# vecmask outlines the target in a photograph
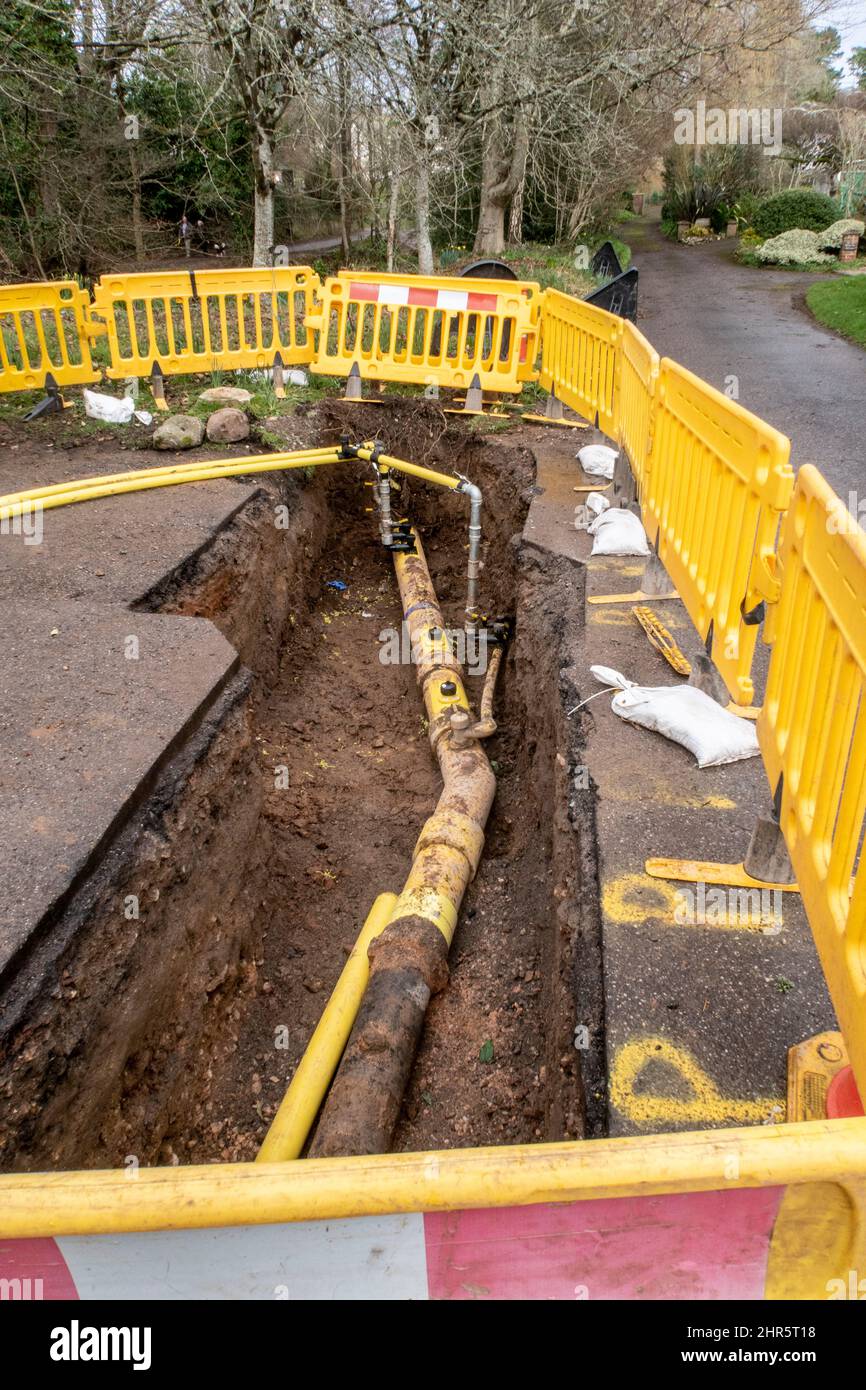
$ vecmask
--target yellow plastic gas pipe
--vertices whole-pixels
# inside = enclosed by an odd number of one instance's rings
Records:
[[[287,459],[309,462],[324,458],[331,459],[340,452],[338,446],[324,446],[314,449],[219,459],[203,460],[199,459],[180,463],[174,463],[143,470],[134,470],[112,475],[95,475],[70,481],[49,484],[39,488],[27,489],[0,497],[0,506],[26,499],[33,500],[56,494],[107,484],[121,483],[144,475],[151,476],[173,473],[191,474],[207,469],[229,468],[246,463],[252,471],[277,459],[283,460]]]
[[[376,457],[377,462],[383,466],[451,490],[460,490],[462,479],[454,475],[448,475],[395,457],[387,454],[379,453]],[[366,444],[357,447],[356,453],[358,458],[368,461],[373,460],[374,450],[372,446]]]
[[[257,462],[253,467],[248,459],[233,465],[203,465],[200,470],[173,468],[140,471],[132,474],[123,482],[109,483],[104,481],[84,487],[74,486],[66,491],[54,493],[34,499],[29,493],[10,503],[5,497],[0,497],[0,520],[7,520],[32,511],[37,502],[42,511],[91,500],[193,482],[209,481],[261,472],[280,471],[341,462],[340,450],[334,450],[318,458],[308,456],[298,459],[288,455],[271,455],[268,462]]]
[[[383,893],[377,897],[326,1006],[256,1157],[256,1162],[283,1161],[298,1158],[338,1065],[356,1017],[369,977],[368,946],[386,926],[397,900],[396,893]]]
[[[9,520],[32,511],[37,502],[43,511],[66,505],[190,482],[208,481],[262,472],[279,471],[340,462],[349,459],[340,446],[312,450],[249,456],[242,458],[167,465],[115,475],[96,476],[0,496],[0,520]],[[395,469],[451,490],[459,490],[462,480],[404,461],[383,455],[382,462]],[[373,450],[359,450],[357,456],[369,460]]]
[[[324,1105],[310,1152],[313,1157],[382,1152],[388,1148],[431,995],[445,984],[447,955],[464,893],[477,868],[484,843],[484,829],[495,793],[496,779],[481,745],[471,736],[469,706],[459,664],[451,649],[419,537],[413,528],[414,553],[395,553],[394,562],[406,621],[429,721],[429,734],[445,783],[434,813],[423,826],[414,850],[412,866],[387,926],[371,948],[371,969],[366,991],[340,1065]]]

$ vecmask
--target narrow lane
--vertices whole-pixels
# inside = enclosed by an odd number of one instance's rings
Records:
[[[663,237],[657,220],[642,218],[623,229],[640,272],[639,326],[660,354],[671,356],[723,391],[731,377],[737,377],[740,402],[787,434],[792,439],[792,461],[795,468],[808,461],[816,464],[847,503],[851,490],[863,497],[866,486],[866,352],[818,325],[797,302],[820,276],[743,266],[734,261],[734,241],[721,240],[701,246],[682,246]]]

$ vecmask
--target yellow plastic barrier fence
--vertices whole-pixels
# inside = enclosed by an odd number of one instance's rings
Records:
[[[553,289],[547,289],[542,299],[540,384],[547,391],[554,391],[559,400],[590,421],[598,419],[599,429],[616,439],[619,423],[618,396],[619,362],[624,321],[619,317]]]
[[[531,378],[537,349],[540,289],[536,283],[494,280],[344,272],[325,281],[319,311],[308,319],[308,326],[318,332],[318,345],[311,368],[314,372],[347,377],[356,366],[362,378],[468,390],[476,376],[482,390],[519,393],[522,382]]]
[[[788,438],[668,358],[661,360],[652,416],[652,448],[642,490],[642,511],[645,528],[721,675],[735,703],[751,705],[754,695],[751,668],[764,602],[778,599],[778,583],[774,571],[775,546],[780,518],[787,508],[793,484]]]
[[[419,1211],[432,1212],[656,1196],[666,1194],[809,1183],[855,1189],[842,1212],[852,1244],[863,1235],[859,1215],[866,1164],[866,1120],[860,1118],[607,1139],[300,1160],[140,1168],[130,1181],[129,1169],[0,1174],[0,1239],[188,1229],[316,1220],[321,1221]],[[814,1227],[804,1222],[804,1238],[814,1237]]]
[[[640,498],[645,483],[651,450],[652,430],[654,422],[654,399],[659,370],[659,357],[649,342],[630,321],[623,320],[619,360],[618,408],[619,422],[618,441],[627,454]]]
[[[51,373],[58,385],[91,383],[100,380],[100,371],[92,362],[89,341],[89,298],[74,280],[0,286],[0,393],[44,388],[47,373]]]
[[[284,365],[310,363],[313,339],[304,326],[319,280],[310,267],[292,267],[225,269],[190,272],[177,271],[102,276],[95,287],[92,312],[105,322],[111,361],[106,374],[113,379],[149,374],[156,362],[162,375],[272,367],[278,353]]]
[[[818,471],[808,464],[800,470],[780,543],[781,594],[772,625],[773,645],[765,698],[756,728],[771,787],[781,802],[780,823],[861,1095],[866,1095],[866,855],[862,852],[866,819],[866,535]]]

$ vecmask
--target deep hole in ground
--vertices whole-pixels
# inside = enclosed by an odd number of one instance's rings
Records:
[[[90,969],[88,1000],[68,1017],[65,1051],[40,1062],[36,1041],[49,1021],[20,1006],[27,1047],[12,1048],[30,1085],[19,1089],[13,1124],[1,1121],[5,1166],[118,1163],[131,1153],[147,1163],[253,1159],[376,894],[402,889],[419,829],[435,805],[441,785],[413,665],[380,660],[402,620],[392,559],[379,543],[365,466],[351,464],[303,477],[268,475],[259,500],[163,591],[148,596],[149,609],[210,618],[236,646],[248,671],[185,769],[161,793],[89,906],[88,928],[50,966],[61,984]],[[293,425],[287,448],[375,431],[395,454],[471,477],[484,491],[483,605],[489,615],[515,614],[516,635],[500,678],[495,709],[500,730],[485,744],[499,782],[481,866],[466,896],[450,956],[451,982],[432,1002],[394,1143],[404,1150],[534,1141],[598,1132],[591,1093],[593,1060],[579,1057],[572,1044],[576,1015],[591,1020],[599,998],[580,971],[595,947],[577,904],[586,885],[586,843],[566,813],[570,731],[564,718],[565,608],[579,609],[576,571],[561,570],[520,541],[535,475],[527,448],[446,428],[440,412],[397,401],[373,411],[326,406]],[[461,497],[405,479],[396,508],[418,524],[447,626],[461,629],[465,594],[467,505]],[[159,943],[143,929],[119,934],[110,907],[132,882],[163,925]],[[468,677],[476,707],[483,679]]]

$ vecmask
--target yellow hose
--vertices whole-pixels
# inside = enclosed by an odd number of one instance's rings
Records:
[[[394,893],[383,893],[377,897],[313,1034],[256,1158],[256,1162],[273,1162],[298,1158],[336,1070],[355,1020],[369,977],[368,947],[386,926],[397,900]]]
[[[431,469],[399,459],[390,455],[379,453],[376,461],[383,466],[426,481],[453,491],[460,487],[461,479],[453,475],[447,475]],[[375,450],[369,445],[362,445],[357,447],[357,457],[364,460],[371,461]]]
[[[0,496],[0,521],[6,521],[33,511],[37,502],[42,511],[76,503],[189,482],[209,481],[261,472],[279,471],[339,462],[356,456],[367,461],[372,458],[373,449],[359,448],[356,454],[345,455],[340,445],[328,448],[261,455],[252,455],[242,458],[166,465],[114,475],[96,476]],[[461,480],[390,456],[381,456],[381,461],[389,467],[451,490],[459,489]]]
[[[211,460],[195,460],[182,463],[169,464],[145,470],[134,470],[112,475],[95,475],[71,481],[54,483],[40,488],[28,489],[0,497],[0,507],[19,501],[39,499],[59,493],[101,485],[119,483],[146,475],[151,476],[173,473],[194,473],[206,468],[227,468],[246,463],[254,472],[259,465],[269,464],[275,460],[289,458],[308,462],[325,457],[329,459],[340,452],[336,445],[320,448],[276,454],[272,452],[267,454]]]
[[[34,498],[25,493],[20,499],[7,504],[7,498],[0,496],[0,520],[7,520],[33,511],[36,503],[43,511],[80,502],[191,482],[209,481],[261,472],[280,471],[341,462],[340,450],[334,449],[329,454],[316,458],[308,455],[297,459],[291,455],[261,456],[273,461],[251,463],[249,459],[233,464],[204,464],[197,470],[182,467],[141,470],[125,476],[122,482],[109,483],[103,480],[83,486],[79,483],[72,485],[66,490]]]

